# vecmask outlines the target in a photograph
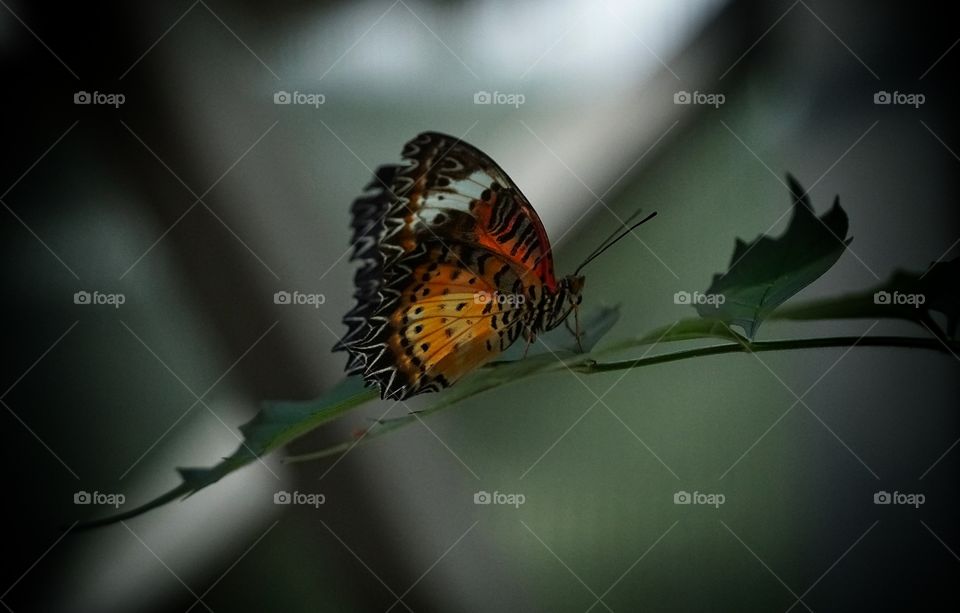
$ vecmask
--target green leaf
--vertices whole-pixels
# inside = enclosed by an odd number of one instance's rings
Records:
[[[784,234],[777,239],[762,235],[749,244],[737,239],[729,268],[726,273],[716,275],[705,295],[717,297],[722,296],[722,304],[699,303],[695,306],[701,317],[719,319],[743,329],[749,339],[753,339],[762,321],[777,307],[826,272],[838,259],[852,239],[847,238],[848,219],[837,198],[829,211],[819,218],[815,214],[808,198],[803,189],[791,175],[787,176],[794,204],[792,218]],[[718,297],[712,302],[720,303]]]
[[[720,339],[741,342],[745,340],[733,330],[722,320],[714,318],[685,318],[668,325],[659,327],[637,338],[631,338],[619,341],[604,351],[607,353],[627,349],[639,346],[680,341],[702,339]]]
[[[352,377],[343,381],[318,399],[304,402],[268,402],[253,419],[239,428],[245,439],[234,453],[212,467],[178,468],[182,481],[178,486],[144,504],[125,512],[78,524],[78,528],[85,529],[107,525],[137,516],[179,498],[187,497],[271,452],[285,445],[360,405],[377,397],[377,390],[366,388],[360,377]],[[425,415],[454,404],[465,398],[531,374],[564,368],[567,360],[580,360],[584,355],[571,350],[549,351],[520,360],[499,363],[479,371],[438,396],[438,402],[417,415]],[[584,339],[585,347],[591,347],[610,330],[619,318],[619,308],[605,307],[600,309],[588,322]],[[379,422],[385,432],[417,419],[412,414],[405,417]],[[348,448],[355,443],[347,440],[325,455]],[[575,347],[575,342],[571,337],[570,344]]]
[[[212,467],[204,468],[177,468],[182,480],[178,486],[148,502],[125,512],[86,522],[79,523],[78,528],[83,529],[106,525],[137,516],[179,498],[187,497],[212,484],[229,474],[362,404],[377,397],[377,391],[364,387],[362,379],[354,377],[346,379],[318,399],[306,402],[278,402],[266,403],[253,419],[239,428],[245,439],[234,453]]]
[[[955,339],[960,318],[960,257],[948,262],[933,262],[924,273],[899,270],[893,273],[889,279],[868,290],[781,308],[774,313],[773,318],[799,320],[860,318],[883,319],[889,318],[902,319],[925,325],[945,336]],[[934,312],[941,313],[946,317],[947,330],[945,335],[930,315]]]

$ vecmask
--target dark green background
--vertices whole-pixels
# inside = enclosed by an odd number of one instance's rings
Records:
[[[2,231],[5,303],[4,398],[0,417],[7,514],[0,599],[13,611],[184,610],[200,595],[213,610],[382,611],[431,568],[403,600],[415,611],[582,611],[630,568],[603,600],[613,611],[786,610],[800,595],[811,610],[954,610],[958,568],[957,473],[957,399],[955,359],[931,352],[870,349],[836,350],[718,357],[582,378],[556,373],[498,389],[332,461],[289,467],[270,457],[192,498],[126,524],[57,540],[63,528],[98,511],[71,504],[75,490],[123,492],[132,504],[176,484],[175,466],[210,465],[237,446],[233,433],[266,398],[313,398],[340,380],[343,358],[329,353],[350,300],[353,267],[340,258],[347,246],[348,208],[377,164],[396,162],[403,143],[423,129],[462,135],[501,163],[535,204],[555,240],[629,168],[604,201],[622,218],[639,206],[661,214],[639,232],[649,249],[629,238],[587,269],[585,305],[621,304],[622,317],[609,339],[645,332],[695,311],[673,303],[674,292],[704,290],[728,262],[735,238],[782,232],[790,199],[779,179],[793,172],[822,213],[838,192],[851,220],[852,249],[800,299],[868,288],[897,268],[923,269],[957,241],[955,98],[948,92],[960,51],[953,50],[920,79],[957,38],[953,23],[923,4],[734,2],[671,9],[674,19],[652,24],[626,2],[591,21],[571,4],[399,3],[321,80],[323,74],[391,4],[199,3],[122,79],[117,79],[191,4],[72,8],[19,4],[8,5],[71,69],[65,68],[8,10],[0,10],[0,48],[5,79],[2,189],[6,190],[77,120],[76,126],[5,195]],[[557,244],[557,273],[568,273],[618,222],[601,204]],[[760,330],[760,339],[864,333],[873,321],[770,323]],[[390,406],[377,402],[293,446],[300,453],[338,442]],[[199,196],[275,122],[275,126],[204,199],[129,272],[121,276],[196,200],[131,131]],[[123,91],[129,101],[119,110],[70,104],[76,90]],[[128,302],[118,310],[73,305],[79,289],[124,292]],[[479,89],[524,92],[523,108],[474,106],[471,96]],[[276,89],[324,92],[321,109],[273,105]],[[473,505],[475,490],[524,493],[527,502],[519,509]],[[321,509],[274,506],[278,489],[325,493]],[[277,289],[324,293],[321,309],[273,305]],[[725,93],[721,109],[672,104],[677,89]],[[925,493],[921,509],[873,505],[875,490]],[[872,104],[875,90],[925,93],[921,109]],[[724,493],[722,508],[673,505],[677,490]],[[527,30],[532,41],[524,55],[502,58],[509,33]],[[870,333],[927,335],[909,324],[881,322]],[[650,41],[669,71],[636,42],[661,29]],[[75,322],[79,322],[21,381],[17,379]],[[600,64],[577,50],[612,47]],[[186,409],[243,355],[198,407]],[[121,480],[122,475],[169,427],[171,431]],[[544,340],[554,348],[568,341],[562,330]],[[777,421],[814,382],[805,402]]]

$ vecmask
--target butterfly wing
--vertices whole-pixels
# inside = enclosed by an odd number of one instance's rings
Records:
[[[361,265],[355,275],[355,305],[344,317],[343,321],[349,330],[334,347],[334,351],[348,351],[349,356],[346,371],[351,374],[361,371],[364,365],[364,355],[350,350],[350,346],[370,333],[370,320],[380,303],[380,294],[384,279],[384,258],[380,248],[380,241],[385,229],[385,222],[394,198],[391,188],[395,175],[403,167],[392,165],[378,168],[374,178],[366,187],[367,194],[355,200],[351,208],[352,218],[351,226],[353,231],[351,260],[361,261]]]
[[[372,198],[378,202],[389,201],[389,206],[378,211],[383,220],[378,241],[385,268],[411,250],[422,240],[433,238],[452,241],[457,240],[486,248],[515,263],[516,267],[552,289],[556,284],[548,239],[541,221],[527,199],[504,171],[489,157],[474,147],[454,137],[434,132],[426,132],[407,143],[402,154],[408,164],[381,168],[374,186],[379,188]],[[374,210],[366,201],[359,212],[354,206],[355,219],[361,215],[369,220]]]
[[[401,189],[409,188],[406,203],[399,203],[398,210],[413,217],[407,236],[432,233],[440,237],[449,236],[488,249],[514,264],[528,283],[543,283],[553,290],[556,285],[549,242],[541,220],[526,197],[503,170],[488,156],[476,148],[454,137],[434,132],[426,132],[406,144],[404,156],[412,166],[399,174]]]
[[[353,204],[354,259],[363,261],[355,279],[357,304],[344,319],[349,332],[335,348],[350,353],[347,370],[380,385],[382,396],[408,395],[443,388],[509,346],[520,335],[522,314],[531,304],[520,300],[489,305],[477,300],[477,295],[537,296],[557,286],[546,232],[533,207],[503,170],[481,151],[453,137],[428,131],[411,140],[403,150],[406,165],[381,167],[369,187],[371,193]],[[423,323],[409,324],[425,313],[432,314]],[[475,279],[465,285],[460,279]],[[427,289],[427,296],[416,296]]]
[[[382,396],[404,398],[423,392],[443,389],[509,347],[521,335],[527,306],[520,279],[508,262],[492,252],[461,243],[449,245],[433,242],[423,244],[396,264],[397,273],[384,287],[384,300],[370,320],[371,331],[364,340],[351,345],[350,350],[364,354],[363,375],[369,382],[379,384]],[[517,292],[506,293],[504,287]]]

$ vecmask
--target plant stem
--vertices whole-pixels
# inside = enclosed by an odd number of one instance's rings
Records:
[[[691,358],[734,353],[756,353],[772,351],[840,347],[882,347],[927,349],[954,355],[960,351],[960,346],[955,342],[945,343],[938,339],[932,339],[892,336],[857,337],[853,336],[840,336],[809,339],[762,341],[747,343],[731,343],[676,352],[667,354],[631,360],[603,363],[588,360],[569,366],[574,370],[585,373],[607,372],[677,361]]]

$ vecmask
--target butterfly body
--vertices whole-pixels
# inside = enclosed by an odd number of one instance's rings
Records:
[[[479,150],[453,137],[428,131],[409,142],[402,153],[408,164],[379,167],[366,195],[355,201],[352,208],[354,240],[352,259],[362,262],[355,279],[357,305],[343,318],[349,332],[334,349],[348,352],[347,373],[361,374],[370,385],[379,385],[382,397],[403,399],[419,393],[441,390],[496,356],[521,338],[529,345],[540,333],[559,326],[580,304],[584,278],[578,274],[556,279],[547,235],[533,207],[502,169]]]

